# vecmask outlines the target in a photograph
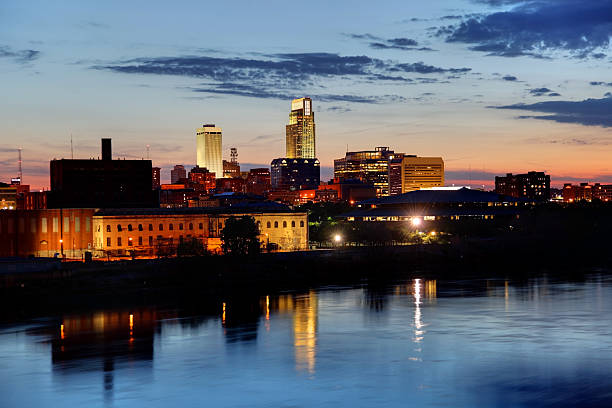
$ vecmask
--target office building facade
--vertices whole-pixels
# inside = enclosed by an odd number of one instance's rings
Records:
[[[376,192],[377,197],[389,196],[389,163],[394,159],[403,157],[403,153],[396,153],[387,147],[377,147],[372,151],[363,151],[347,152],[344,158],[334,160],[334,178],[341,181],[358,180],[364,183],[371,184],[376,188]]]
[[[402,155],[401,157],[392,159],[389,163],[389,195],[397,195],[425,188],[444,187],[444,160],[440,157],[419,157],[412,155]]]
[[[279,158],[272,161],[271,166],[271,189],[284,190],[317,189],[320,182],[320,164],[318,159]]]
[[[293,159],[312,159],[316,158],[315,128],[314,115],[312,108],[312,100],[309,98],[301,98],[292,100],[291,111],[289,117],[289,123],[286,127],[286,157]]]
[[[215,173],[215,177],[219,178],[223,177],[222,141],[222,129],[212,124],[206,124],[197,129],[196,136],[196,162],[197,166],[208,169],[210,172]]]
[[[534,201],[547,201],[550,197],[550,176],[542,172],[531,171],[525,174],[515,174],[509,173],[505,176],[495,176],[495,192],[501,194],[517,198],[523,198]]]
[[[183,182],[183,180],[187,178],[187,173],[185,167],[182,165],[175,165],[173,169],[171,171],[171,184],[178,184]]]

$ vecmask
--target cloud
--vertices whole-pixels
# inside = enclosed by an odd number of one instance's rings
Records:
[[[534,96],[543,96],[552,92],[554,91],[544,87],[541,88],[534,88],[529,90],[529,93]]]
[[[591,80],[590,85],[595,86],[607,86],[612,87],[612,82],[608,82],[596,81],[592,81]]]
[[[415,63],[401,63],[391,68],[391,71],[415,72],[421,74],[444,73],[450,72],[451,73],[465,73],[471,71],[471,68],[451,68],[447,69],[430,65],[425,64],[422,62],[417,62]]]
[[[595,51],[609,49],[612,32],[612,0],[587,1],[583,0],[528,0],[524,1],[502,0],[483,0],[479,2],[494,6],[515,5],[510,10],[469,17],[457,24],[438,28],[437,35],[445,38],[447,42],[471,44],[471,50],[486,52],[490,55],[509,57],[525,56],[540,57],[548,57],[556,51],[564,51],[578,58],[603,58],[603,53]]]
[[[470,71],[470,68],[442,68],[420,62],[414,63],[402,63],[363,56],[343,56],[332,53],[285,53],[267,55],[256,58],[190,56],[138,58],[91,66],[92,69],[128,74],[181,76],[205,79],[212,81],[188,88],[194,92],[213,94],[235,95],[267,99],[287,99],[315,89],[325,89],[325,81],[336,79],[349,80],[392,81],[410,83],[414,80],[397,74],[412,72],[423,74],[463,73]],[[316,96],[322,101],[338,101],[362,103],[382,103],[386,101],[400,101],[404,99],[396,95],[361,96],[323,92]],[[420,82],[436,82],[436,78],[429,78]],[[394,39],[398,43],[407,42],[407,39]]]
[[[366,33],[367,34],[343,34],[350,38],[360,40],[369,40],[369,47],[375,49],[394,49],[408,51],[436,51],[429,47],[420,47],[417,40],[409,38],[394,38],[386,39]]]
[[[516,76],[508,75],[504,76],[501,78],[506,81],[516,81],[519,79]]]
[[[350,112],[351,110],[352,109],[342,106],[331,106],[326,109],[326,111],[341,113],[343,113]]]
[[[11,59],[16,62],[21,64],[25,64],[33,61],[40,57],[40,51],[28,49],[24,50],[14,50],[7,46],[0,46],[0,58],[6,58]]]
[[[586,126],[598,126],[606,128],[612,127],[612,96],[600,99],[588,99],[580,101],[548,101],[531,104],[517,104],[505,106],[494,106],[490,108],[501,109],[519,110],[542,113],[548,113],[548,115],[536,116],[530,116],[526,115],[517,117],[520,119],[534,119],[554,121],[560,123],[567,123],[578,124]]]

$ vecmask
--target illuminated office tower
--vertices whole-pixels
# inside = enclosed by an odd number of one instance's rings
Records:
[[[196,162],[197,166],[204,168],[214,173],[216,177],[221,178],[223,177],[222,143],[222,129],[212,124],[206,124],[197,129],[196,140],[197,157]]]
[[[312,110],[312,100],[309,98],[301,98],[292,100],[291,108],[291,112],[289,116],[289,123],[286,127],[286,157],[294,159],[313,159],[316,157],[315,142],[315,134],[314,113]]]

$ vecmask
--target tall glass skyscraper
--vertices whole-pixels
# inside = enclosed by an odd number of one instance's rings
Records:
[[[212,124],[206,124],[197,129],[196,140],[196,144],[197,154],[196,163],[198,167],[206,168],[209,172],[213,172],[217,178],[223,178],[222,143],[222,129]]]
[[[316,157],[315,144],[315,132],[314,113],[312,109],[312,102],[311,98],[300,98],[292,100],[291,111],[289,117],[289,123],[286,127],[286,157],[300,159],[313,159]]]

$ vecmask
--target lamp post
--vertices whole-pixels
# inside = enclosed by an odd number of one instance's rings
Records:
[[[340,246],[342,242],[342,236],[339,234],[335,234],[334,239],[335,244],[336,242],[336,246]]]

